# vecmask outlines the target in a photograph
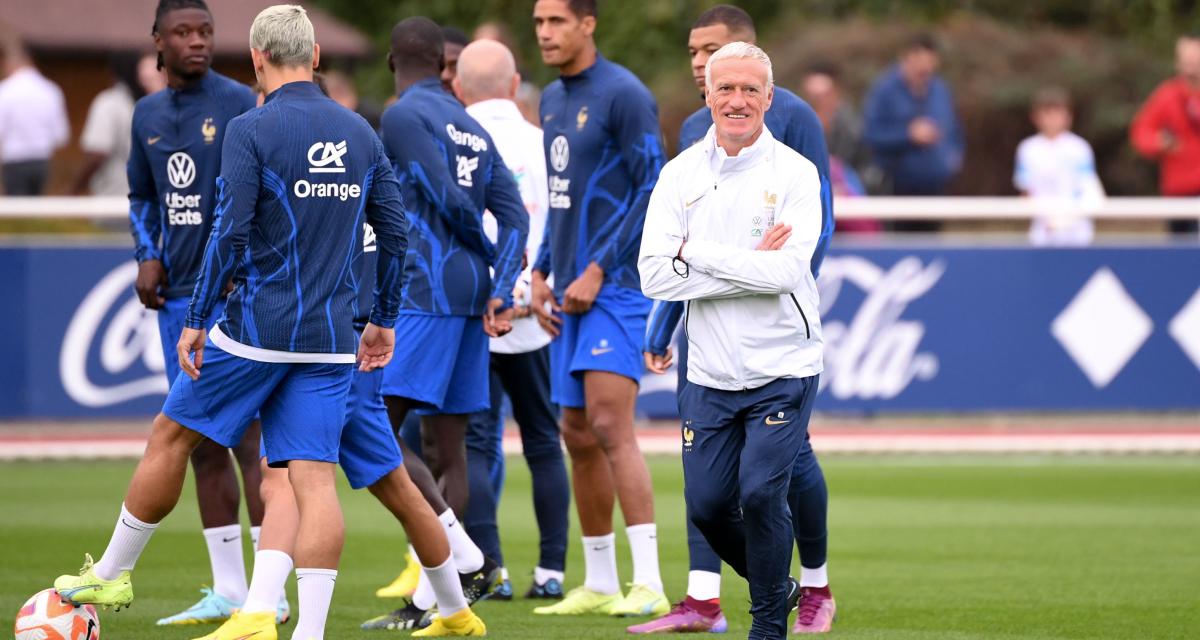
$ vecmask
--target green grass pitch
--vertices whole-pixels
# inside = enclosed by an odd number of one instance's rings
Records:
[[[831,492],[830,576],[840,610],[833,637],[938,639],[1087,638],[1200,638],[1200,459],[1193,457],[877,457],[829,456],[823,460]],[[132,462],[0,463],[0,604],[8,622],[27,596],[50,585],[55,575],[76,570],[86,550],[98,556],[107,541]],[[135,575],[136,602],[129,611],[102,613],[103,637],[120,640],[195,638],[211,627],[155,628],[152,621],[190,606],[209,572],[190,484],[177,510],[155,536]],[[374,598],[373,589],[393,578],[402,566],[403,540],[399,527],[367,493],[343,491],[348,535],[327,635],[330,639],[392,637],[392,632],[361,632],[357,624],[393,604]],[[519,459],[511,459],[500,523],[517,599],[509,603],[483,603],[477,607],[494,638],[619,638],[629,621],[597,617],[547,619],[530,614],[531,605],[521,599],[537,549],[526,468]],[[662,568],[669,597],[682,597],[687,569],[679,463],[673,456],[649,459],[655,482]],[[748,605],[744,582],[726,570],[722,602],[731,622],[730,637],[745,637]],[[572,524],[567,586],[576,586],[583,577],[576,522]],[[627,543],[618,535],[622,577],[630,576]],[[279,636],[290,638],[291,624]]]

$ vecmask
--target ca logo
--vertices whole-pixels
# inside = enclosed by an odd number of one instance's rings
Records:
[[[169,157],[167,163],[167,176],[169,181],[172,186],[178,189],[182,189],[186,188],[192,184],[196,175],[196,168],[193,160],[186,152],[176,152]]]
[[[569,162],[569,147],[567,139],[563,136],[559,134],[552,142],[550,150],[550,158],[553,169],[558,172],[562,172],[566,170]]]
[[[347,152],[347,143],[343,140],[335,145],[331,142],[317,142],[310,147],[307,153],[307,157],[310,164],[309,173],[342,173],[346,171],[342,158]],[[319,151],[321,157],[316,157]]]
[[[479,161],[478,157],[468,157],[460,155],[456,156],[457,170],[457,181],[461,186],[468,187],[473,187],[473,174],[478,167]]]

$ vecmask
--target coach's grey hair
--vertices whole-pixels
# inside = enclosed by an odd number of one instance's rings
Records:
[[[267,55],[270,62],[276,66],[312,66],[315,37],[313,26],[304,8],[298,5],[275,5],[265,9],[258,14],[250,29],[250,46]]]
[[[765,66],[767,75],[767,87],[773,86],[773,70],[770,58],[760,47],[750,43],[738,41],[724,45],[709,58],[705,68],[705,84],[709,87],[712,83],[712,68],[715,63],[721,60],[742,59],[747,59],[759,61]]]

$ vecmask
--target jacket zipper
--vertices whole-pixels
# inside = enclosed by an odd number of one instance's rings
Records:
[[[800,314],[804,323],[805,329],[806,339],[811,339],[810,325],[804,312],[801,306],[793,293],[790,293],[789,295]]]

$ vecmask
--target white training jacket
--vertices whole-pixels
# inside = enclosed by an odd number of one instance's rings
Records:
[[[687,301],[684,324],[688,345],[688,382],[719,390],[756,389],[777,379],[810,377],[823,371],[818,291],[809,265],[821,231],[822,214],[819,176],[814,164],[774,138],[765,127],[755,143],[731,158],[716,144],[713,127],[704,139],[665,164],[648,205],[638,264],[644,295],[660,300]],[[766,231],[776,222],[791,225],[793,234],[782,249],[774,251],[755,251]]]

